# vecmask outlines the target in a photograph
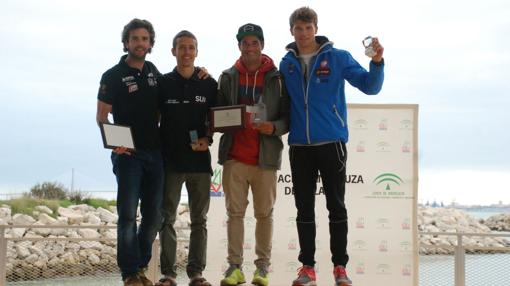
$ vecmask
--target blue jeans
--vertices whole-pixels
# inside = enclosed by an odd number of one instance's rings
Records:
[[[117,198],[118,223],[117,228],[117,260],[123,279],[139,272],[141,268],[147,267],[151,257],[153,242],[161,226],[161,204],[163,196],[163,164],[160,150],[138,150],[130,155],[119,155],[112,153],[111,158],[118,185]],[[137,230],[136,215],[139,201],[140,201],[141,222]]]

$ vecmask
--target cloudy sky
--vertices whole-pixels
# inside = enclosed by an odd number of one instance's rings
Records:
[[[319,13],[319,34],[328,36],[338,48],[346,49],[366,67],[368,62],[360,42],[367,35],[377,35],[385,48],[386,78],[383,90],[378,96],[368,97],[351,88],[347,88],[347,100],[352,103],[419,103],[419,134],[420,202],[439,201],[473,204],[510,203],[509,185],[510,173],[510,122],[508,82],[510,78],[510,2],[506,0],[466,1],[451,0],[407,1],[403,0],[327,1],[223,1],[47,1],[3,0],[0,11],[3,67],[0,72],[1,126],[0,193],[25,191],[38,182],[57,180],[70,185],[71,169],[75,170],[75,186],[83,190],[114,190],[115,186],[108,151],[103,149],[95,119],[98,83],[102,72],[117,63],[122,53],[120,35],[123,25],[135,17],[151,20],[156,30],[156,44],[149,58],[163,72],[169,72],[176,63],[170,52],[171,39],[179,30],[191,30],[199,39],[199,53],[196,64],[207,67],[214,79],[239,56],[234,36],[239,26],[247,22],[259,23],[264,29],[266,42],[264,51],[278,63],[285,52],[284,46],[293,39],[289,32],[288,17],[295,8],[308,4]]]

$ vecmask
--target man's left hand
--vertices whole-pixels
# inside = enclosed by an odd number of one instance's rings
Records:
[[[263,122],[259,123],[253,124],[253,128],[263,134],[268,135],[272,135],[274,132],[274,128],[275,130],[274,124],[271,122]]]
[[[191,146],[194,151],[207,151],[209,146],[209,138],[207,137],[201,137],[203,138],[199,138],[196,143],[192,143]]]
[[[384,49],[382,45],[380,43],[377,37],[374,37],[372,43],[373,50],[377,53],[372,57],[372,61],[376,63],[378,63],[382,61]]]

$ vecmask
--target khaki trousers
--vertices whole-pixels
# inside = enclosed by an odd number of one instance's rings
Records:
[[[273,223],[273,209],[276,197],[276,170],[272,169],[263,169],[257,166],[248,165],[234,160],[229,160],[224,163],[222,182],[224,190],[226,207],[228,218],[227,224],[228,246],[228,255],[227,260],[229,264],[242,265],[243,261],[244,225],[244,220],[246,209],[249,204],[248,193],[251,186],[253,201],[254,215],[256,220],[255,235],[255,253],[257,258],[253,263],[258,267],[268,267],[270,263],[272,245]]]

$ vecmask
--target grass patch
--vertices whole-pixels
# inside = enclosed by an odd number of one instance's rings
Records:
[[[116,201],[114,200],[108,200],[96,198],[88,198],[82,201],[84,203],[97,209],[99,207],[101,207],[105,209],[110,210],[109,206],[116,206]]]
[[[13,215],[17,213],[26,214],[32,216],[36,206],[44,205],[51,209],[54,213],[50,216],[56,217],[56,212],[60,205],[58,200],[53,200],[37,199],[25,196],[23,197],[6,201],[1,201],[2,204],[9,205],[11,209],[11,214]]]
[[[53,212],[53,214],[49,215],[55,218],[58,216],[57,211],[60,206],[65,208],[71,205],[82,204],[86,204],[95,208],[101,207],[109,210],[109,206],[116,206],[116,200],[109,200],[93,198],[87,198],[80,202],[75,202],[68,199],[60,200],[55,200],[39,199],[27,196],[24,196],[19,198],[8,200],[0,200],[0,205],[4,204],[10,206],[12,215],[17,214],[15,213],[26,214],[32,216],[36,206],[44,205],[51,209]]]

